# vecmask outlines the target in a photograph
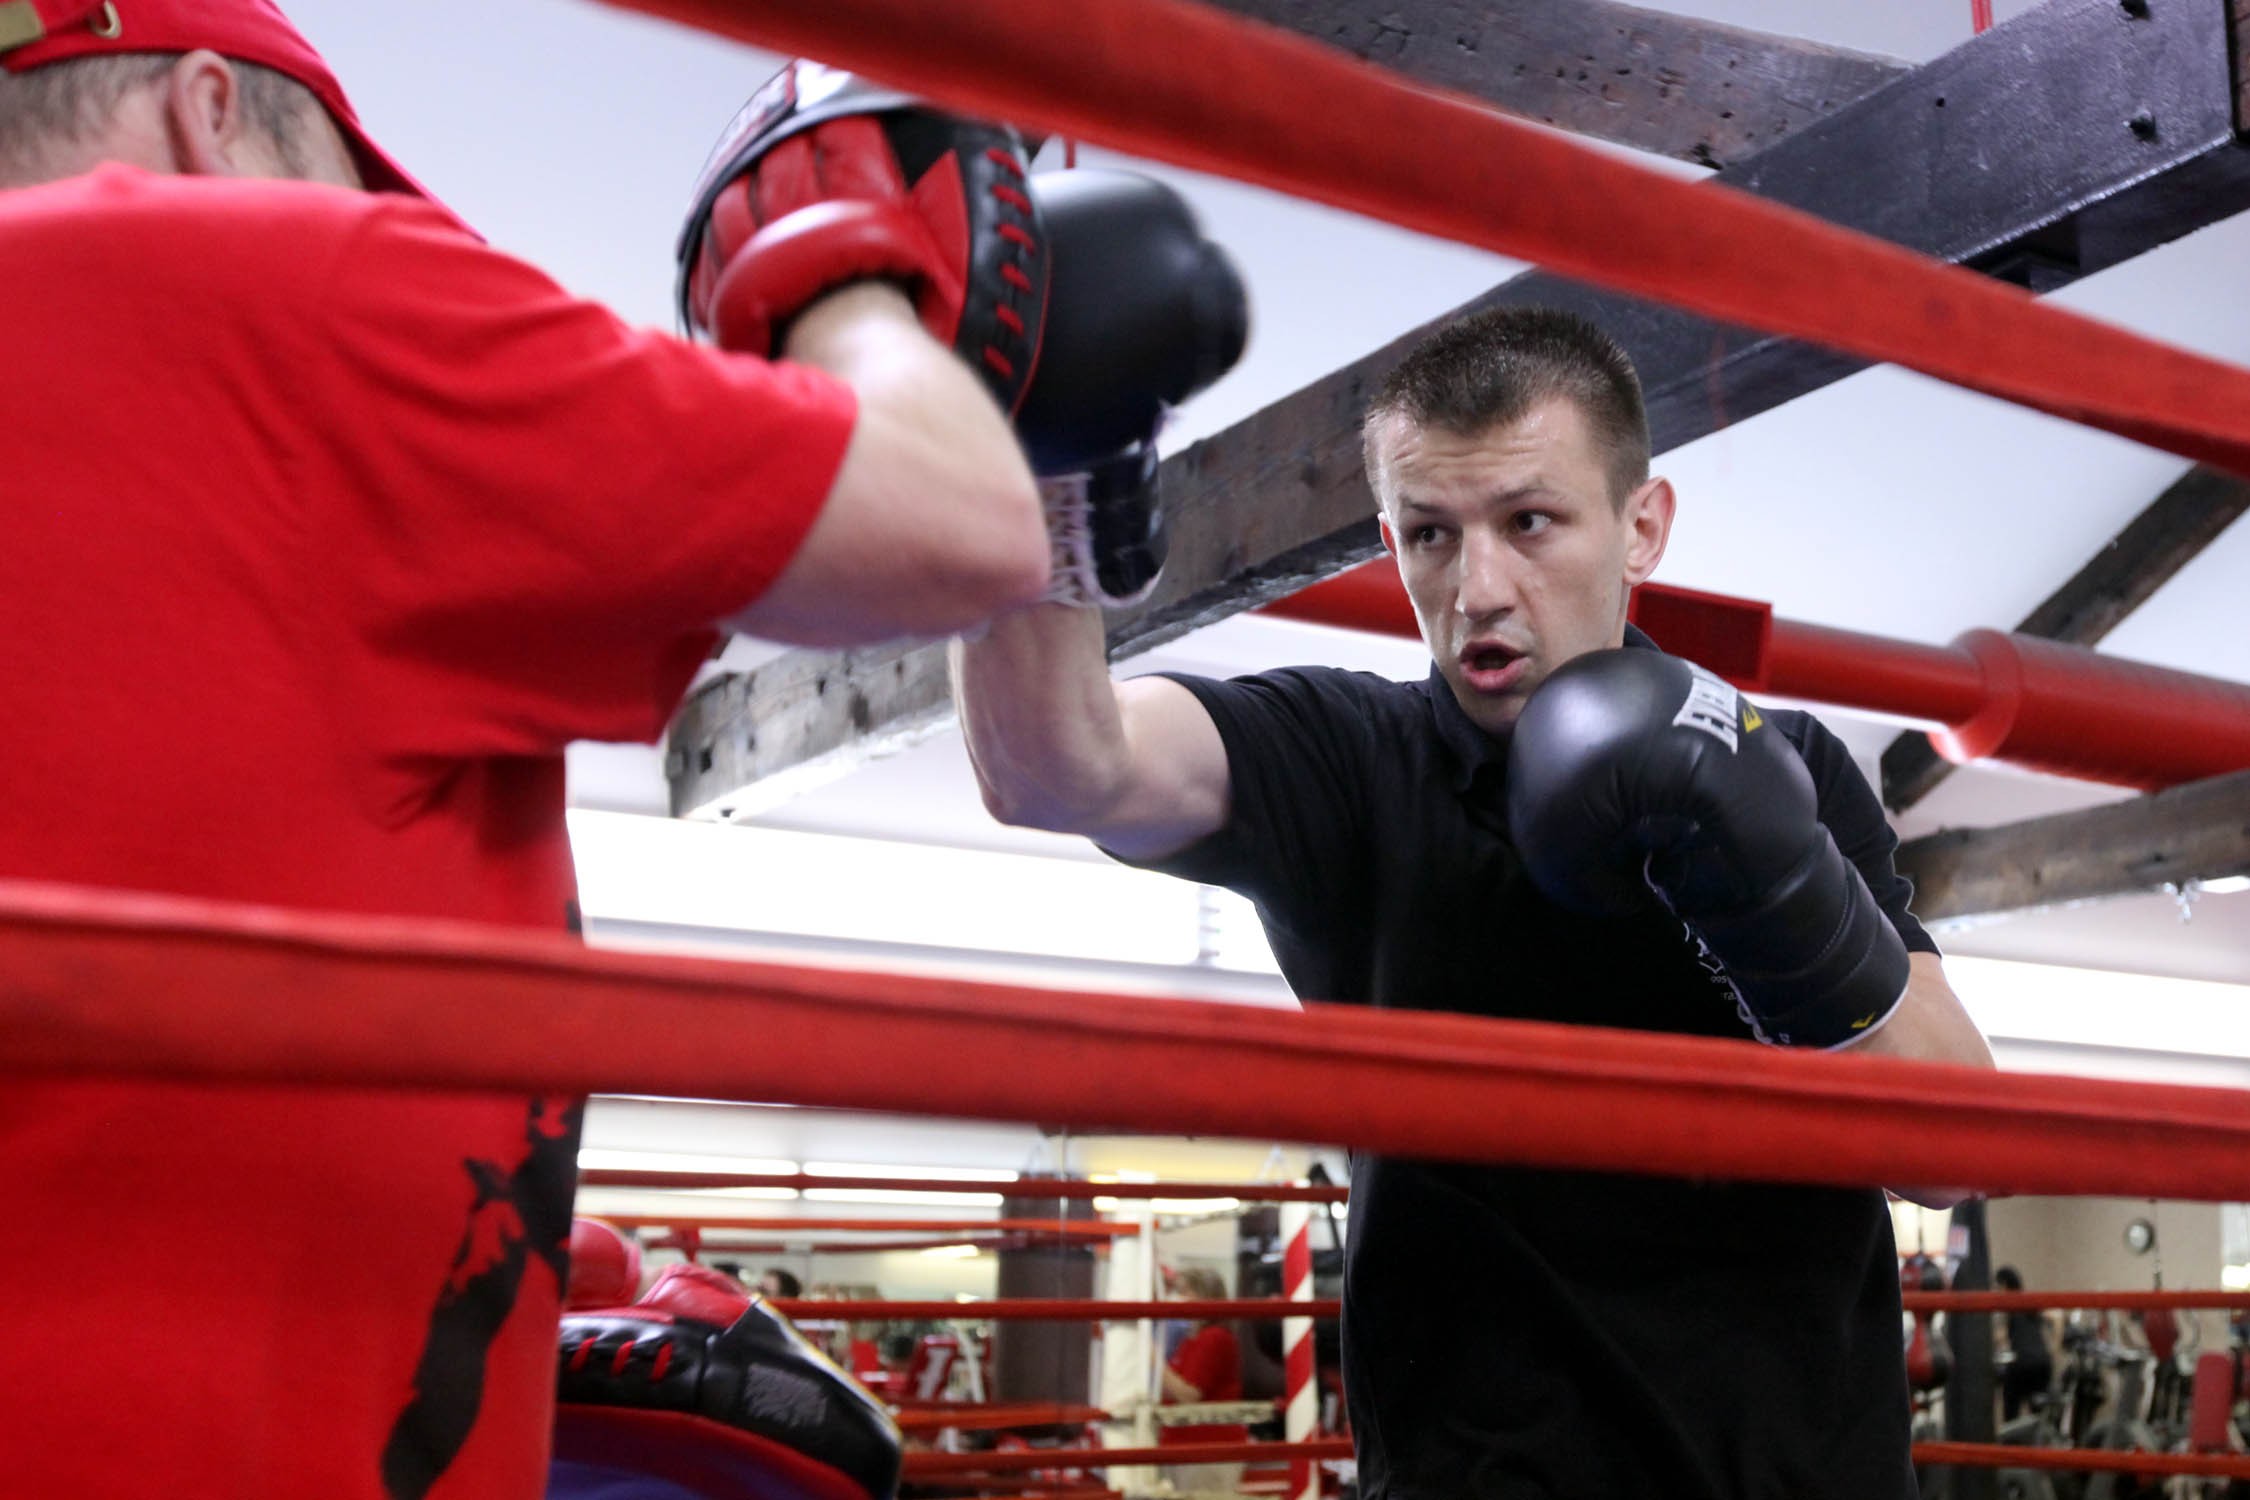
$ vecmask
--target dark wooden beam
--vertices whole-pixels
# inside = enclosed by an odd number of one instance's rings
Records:
[[[1219,7],[1332,45],[1430,85],[1461,92],[1560,129],[1715,168],[1730,165],[1912,70],[1897,60],[1601,0],[1213,0]]]
[[[1948,831],[1903,843],[1897,854],[1898,868],[1916,882],[1915,911],[1926,923],[1938,923],[2142,893],[2250,873],[2250,770],[2114,804],[1985,829]]]
[[[2236,476],[2198,466],[2169,487],[2066,582],[2014,627],[2020,633],[2087,646],[2095,645],[2250,508],[2250,484]],[[1956,768],[1937,753],[1926,733],[1911,730],[1896,737],[1879,758],[1883,802],[1894,812],[1905,811],[1933,791]]]
[[[2245,55],[2244,44],[2250,37],[2250,0],[2230,0],[2230,32],[2238,61],[2236,78],[2238,130],[2250,136],[2250,69],[2238,65]]]
[[[1717,174],[1722,180],[1939,257],[2045,289],[2126,259],[2250,205],[2250,153],[2237,144],[2227,0],[2162,0],[2138,15],[2112,0],[2053,0]],[[1375,555],[1378,544],[1359,461],[1357,429],[1365,397],[1426,328],[1350,364],[1166,462],[1162,474],[1173,549],[1155,595],[1109,620],[1112,655],[1132,654],[1250,608]],[[675,812],[747,811],[746,788],[779,772],[823,777],[940,728],[950,715],[942,652],[891,648],[861,653],[808,654],[704,685],[674,722],[670,763]],[[1861,366],[1841,355],[1530,272],[1447,316],[1500,304],[1562,306],[1589,316],[1621,341],[1642,375],[1655,450],[1662,452],[1831,383]],[[763,726],[793,725],[783,740]]]

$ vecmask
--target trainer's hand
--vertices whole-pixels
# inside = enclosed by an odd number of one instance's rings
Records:
[[[1032,376],[1042,341],[1050,259],[1021,141],[1012,129],[958,118],[830,69],[793,62],[753,98],[711,158],[680,243],[680,299],[687,326],[729,349],[771,357],[790,321],[826,292],[861,279],[886,278],[908,288],[923,326],[976,369],[1005,410],[1015,411]]]
[[[1642,648],[1595,652],[1565,664],[1531,695],[1514,729],[1509,758],[1508,815],[1515,841],[1535,882],[1557,903],[1596,914],[1629,912],[1653,894],[1678,915],[1726,970],[1754,1032],[1773,1043],[1828,1048],[1851,1044],[1884,1024],[1906,992],[1910,965],[1902,939],[1818,819],[1817,792],[1796,749],[1726,682],[1682,660]]]

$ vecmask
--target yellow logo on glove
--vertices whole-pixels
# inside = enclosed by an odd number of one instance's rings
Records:
[[[1743,703],[1742,728],[1745,733],[1759,729],[1765,722],[1754,706],[1744,699]]]

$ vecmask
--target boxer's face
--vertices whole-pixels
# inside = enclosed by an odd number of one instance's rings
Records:
[[[1663,552],[1674,507],[1669,483],[1652,478],[1619,501],[1613,498],[1606,463],[1577,404],[1557,397],[1535,406],[1521,419],[1471,436],[1391,418],[1377,434],[1383,531],[1413,604],[1423,637],[1458,701],[1479,726],[1495,734],[1511,728],[1527,696],[1554,668],[1582,653],[1621,644],[1627,593],[1653,571]]]

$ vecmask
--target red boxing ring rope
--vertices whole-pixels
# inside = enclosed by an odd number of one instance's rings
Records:
[[[2117,1472],[2154,1476],[2175,1475],[2250,1478],[2250,1455],[2236,1453],[2218,1454],[2165,1453],[2146,1451],[2039,1447],[2024,1445],[1932,1441],[1913,1444],[1913,1462],[1928,1465]]]
[[[904,1456],[903,1478],[913,1480],[962,1475],[1151,1464],[1184,1465],[1352,1457],[1350,1439],[1318,1439],[1296,1442],[1197,1443],[1147,1448],[1072,1447],[965,1453],[910,1452]],[[1915,1464],[1964,1467],[2017,1468],[2250,1478],[2250,1454],[2196,1454],[1952,1442],[1917,1442],[1911,1449]]]
[[[1247,1462],[1286,1458],[1340,1459],[1353,1457],[1348,1437],[1297,1442],[1255,1442],[1193,1443],[1141,1448],[1056,1448],[968,1453],[909,1452],[903,1456],[902,1477],[908,1480],[985,1472],[1003,1473],[1045,1469],[1090,1468],[1155,1464],[1182,1465]]]
[[[1137,1301],[1010,1298],[980,1302],[922,1301],[767,1299],[771,1306],[794,1321],[896,1321],[921,1320],[1022,1321],[1128,1321],[1145,1319],[1278,1320],[1290,1318],[1333,1319],[1340,1316],[1340,1300],[1294,1301],[1268,1298]]]
[[[1086,1242],[1021,1234],[996,1236],[956,1235],[908,1240],[817,1241],[736,1239],[722,1231],[711,1234],[698,1234],[692,1243],[697,1256],[719,1256],[807,1254],[824,1257],[898,1253],[965,1246],[981,1251],[1054,1250],[1084,1247]],[[662,1235],[645,1242],[644,1248],[688,1251],[691,1243],[675,1235]]]
[[[1959,1313],[2035,1311],[2062,1309],[2131,1311],[2170,1310],[2250,1310],[2250,1291],[2183,1290],[2137,1292],[1989,1291],[1905,1292],[1902,1299],[1906,1312]]]
[[[1149,1318],[1244,1319],[1334,1319],[1341,1314],[1337,1300],[1233,1299],[1145,1301],[1012,1298],[979,1302],[768,1299],[775,1308],[794,1320],[867,1321],[961,1318],[988,1321],[1074,1320],[1119,1321]],[[1904,1292],[1901,1299],[1904,1312],[1957,1314],[2065,1309],[2132,1311],[2167,1310],[2250,1310],[2250,1292],[2202,1291],[2165,1292]]]
[[[1255,183],[1543,265],[1567,276],[1913,369],[2243,473],[2250,473],[2250,373],[2038,302],[2026,292],[1733,189],[1670,179],[1462,96],[1417,85],[1323,45],[1183,0],[947,0],[822,0],[607,0],[745,42],[817,58],[907,87],[964,110]]]
[[[1017,1427],[1077,1425],[1115,1420],[1107,1410],[1094,1406],[1051,1402],[1043,1403],[1021,1402],[1017,1403],[983,1403],[914,1407],[893,1411],[893,1421],[904,1433],[927,1434],[951,1428],[968,1431],[986,1431]]]
[[[621,1229],[693,1227],[699,1230],[884,1232],[935,1234],[950,1232],[1031,1234],[1062,1240],[1101,1242],[1140,1235],[1140,1225],[1106,1220],[1016,1219],[884,1219],[868,1217],[795,1219],[784,1216],[737,1216],[702,1214],[601,1214],[600,1218]]]
[[[1297,1183],[1140,1182],[1112,1183],[1056,1178],[1021,1178],[1011,1179],[891,1177],[600,1168],[580,1171],[579,1187],[621,1187],[669,1190],[694,1190],[756,1187],[792,1190],[862,1190],[986,1195],[1015,1200],[1073,1200],[1232,1199],[1247,1203],[1286,1202],[1345,1203],[1348,1199],[1348,1187]]]
[[[339,916],[0,881],[0,1072],[519,1092],[619,1093],[764,1101],[1111,1129],[1326,1142],[1425,1158],[1835,1185],[1910,1184],[2211,1201],[2250,1199],[2250,1092],[2004,1073],[1886,1058],[1798,1053],[1740,1042],[1343,1006],[1309,1006],[1304,1013],[877,972],[588,951],[563,936],[443,922]]]

